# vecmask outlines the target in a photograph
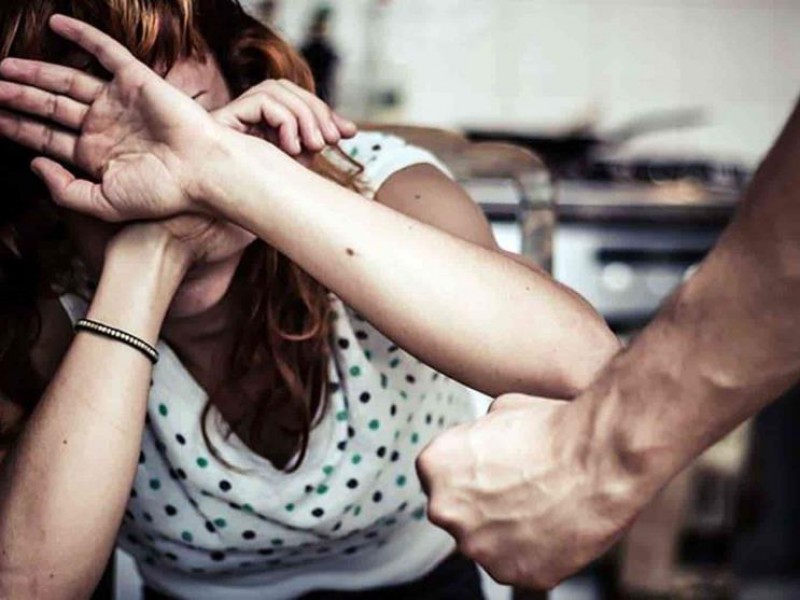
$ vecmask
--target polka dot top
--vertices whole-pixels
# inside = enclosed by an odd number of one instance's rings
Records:
[[[147,585],[177,598],[272,599],[293,598],[314,589],[359,589],[395,584],[420,578],[453,550],[452,538],[426,521],[424,497],[413,464],[422,448],[447,427],[473,419],[476,413],[468,390],[404,352],[332,295],[334,322],[329,377],[331,393],[328,411],[311,433],[307,455],[297,472],[286,474],[249,449],[234,433],[228,436],[221,415],[212,408],[208,426],[209,438],[223,459],[237,469],[230,469],[211,455],[201,433],[200,416],[208,397],[164,341],[157,342],[161,358],[154,370],[138,466],[119,538],[119,545],[133,556]],[[396,170],[421,162],[437,164],[430,155],[395,138],[369,132],[348,143],[346,150],[365,164],[367,183],[375,189]],[[73,320],[84,316],[88,306],[76,296],[63,296],[62,302]]]

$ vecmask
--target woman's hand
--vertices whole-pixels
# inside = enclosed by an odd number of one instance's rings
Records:
[[[37,158],[32,165],[34,170],[47,184],[55,201],[62,206],[111,222],[164,218],[183,212],[201,212],[198,183],[203,171],[213,159],[216,139],[221,127],[205,110],[133,57],[127,49],[105,34],[79,20],[57,15],[49,21],[53,30],[97,58],[114,79],[104,82],[78,70],[29,60],[7,59],[0,65],[0,104],[17,112],[13,113],[0,112],[0,133],[51,158]],[[76,166],[99,183],[77,178],[58,162]],[[23,112],[47,120],[45,124],[17,113]]]
[[[339,115],[313,94],[288,80],[268,80],[248,90],[241,96],[223,108],[212,112],[212,116],[220,123],[238,132],[260,137],[279,147],[289,155],[302,159],[340,141],[354,136],[357,130],[355,124]]]

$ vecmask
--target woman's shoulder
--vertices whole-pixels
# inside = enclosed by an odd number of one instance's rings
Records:
[[[362,165],[364,170],[362,177],[370,190],[377,192],[381,185],[394,174],[413,165],[426,164],[434,166],[449,176],[450,174],[446,166],[433,154],[427,150],[411,144],[397,136],[377,131],[364,131],[358,133],[355,137],[340,143],[341,149],[352,159]]]

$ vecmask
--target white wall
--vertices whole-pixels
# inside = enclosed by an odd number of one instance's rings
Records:
[[[678,107],[704,107],[712,124],[695,130],[649,136],[634,145],[635,149],[721,154],[754,161],[767,149],[800,91],[800,0],[349,0],[330,3],[337,12],[333,35],[345,62],[342,76],[344,108],[357,117],[365,116],[367,78],[403,87],[405,102],[400,118],[405,121],[455,126],[471,125],[506,126],[527,129],[564,127],[593,117],[607,130],[640,113]],[[284,0],[278,22],[291,40],[298,41],[316,0]],[[367,51],[369,31],[379,42],[383,55]]]

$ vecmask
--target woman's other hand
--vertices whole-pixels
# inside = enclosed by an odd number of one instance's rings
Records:
[[[97,58],[113,79],[106,82],[75,69],[31,60],[6,59],[0,66],[0,105],[13,111],[0,111],[0,134],[46,155],[35,160],[32,167],[48,186],[55,202],[63,206],[110,222],[165,218],[183,212],[201,212],[202,194],[198,188],[203,171],[212,159],[220,126],[204,109],[134,58],[130,52],[112,38],[83,22],[57,14],[49,21],[53,30]],[[71,165],[86,173],[93,181],[78,178],[59,163]]]
[[[341,140],[353,137],[357,131],[355,124],[339,115],[320,99],[308,91],[288,80],[268,80],[252,88],[223,108],[212,112],[212,116],[220,123],[239,132],[260,137],[275,145],[291,156],[302,159],[321,151],[327,146],[336,144]]]

